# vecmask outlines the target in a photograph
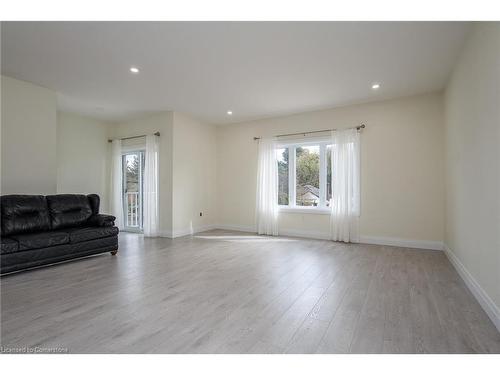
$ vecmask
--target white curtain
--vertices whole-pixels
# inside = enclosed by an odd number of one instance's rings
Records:
[[[278,235],[278,174],[276,148],[276,138],[270,138],[266,139],[264,138],[259,140],[258,153],[257,193],[256,196],[256,217],[258,234],[273,235]]]
[[[360,213],[360,145],[359,132],[355,129],[332,131],[331,140],[332,144],[331,151],[332,169],[331,173],[332,189],[331,211],[330,222],[330,233],[331,239],[335,241],[352,242],[359,242],[358,233],[358,220]]]
[[[110,210],[111,214],[116,217],[115,224],[121,231],[124,227],[123,218],[123,189],[122,185],[123,181],[122,170],[122,144],[121,140],[112,140],[111,161],[111,179],[110,184],[111,188]]]
[[[158,195],[159,167],[159,137],[154,135],[147,135],[146,138],[145,165],[144,169],[143,212],[143,230],[144,236],[151,237],[159,236],[159,200]]]

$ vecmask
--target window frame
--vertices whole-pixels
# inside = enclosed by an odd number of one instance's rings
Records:
[[[285,141],[280,141],[275,148],[280,149],[288,148],[289,155],[288,172],[288,205],[278,205],[279,212],[301,213],[330,214],[331,208],[326,205],[327,173],[327,156],[326,154],[327,146],[331,144],[331,139],[323,137],[321,138],[316,138]],[[319,187],[320,201],[318,206],[298,206],[296,203],[296,148],[302,146],[319,146],[320,153],[319,156],[320,161],[319,170]]]

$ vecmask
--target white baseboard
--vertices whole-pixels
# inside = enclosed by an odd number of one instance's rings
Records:
[[[444,249],[446,255],[461,277],[478,302],[494,324],[500,333],[500,309],[489,296],[462,263],[457,256],[453,253],[449,247],[445,244]]]
[[[159,232],[158,236],[160,237],[169,238],[173,238],[172,233],[172,231],[159,231]]]
[[[160,237],[175,238],[191,235],[209,230],[219,228],[215,225],[204,225],[206,226],[202,226],[193,228],[185,228],[180,230],[168,231],[164,231],[160,233]]]
[[[367,236],[360,236],[360,243],[381,245],[390,246],[394,246],[412,248],[432,250],[443,250],[443,243],[439,241],[417,240],[405,239],[389,237]]]
[[[439,250],[443,250],[443,243],[439,241],[413,240],[387,237],[365,236],[360,236],[360,243],[369,244],[415,248],[420,249]],[[279,233],[284,236],[301,237],[306,238],[328,240],[329,238],[329,233],[321,231],[289,230],[291,229],[279,229]],[[255,228],[256,227],[226,224],[218,224],[214,227],[218,229],[231,230],[254,233],[256,232]]]

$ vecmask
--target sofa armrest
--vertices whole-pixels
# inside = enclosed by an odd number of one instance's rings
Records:
[[[95,214],[97,215],[92,215],[88,220],[88,224],[95,226],[105,227],[108,226],[114,226],[114,222],[116,218],[115,216],[102,214]]]

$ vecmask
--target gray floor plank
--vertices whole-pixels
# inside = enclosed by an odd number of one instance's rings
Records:
[[[1,343],[3,347],[32,346],[65,348],[74,353],[500,353],[500,335],[442,252],[370,245],[343,244],[327,241],[282,237],[268,237],[229,231],[215,230],[177,239],[144,238],[140,235],[121,233],[119,256],[101,255],[2,277],[0,281],[1,297]]]

